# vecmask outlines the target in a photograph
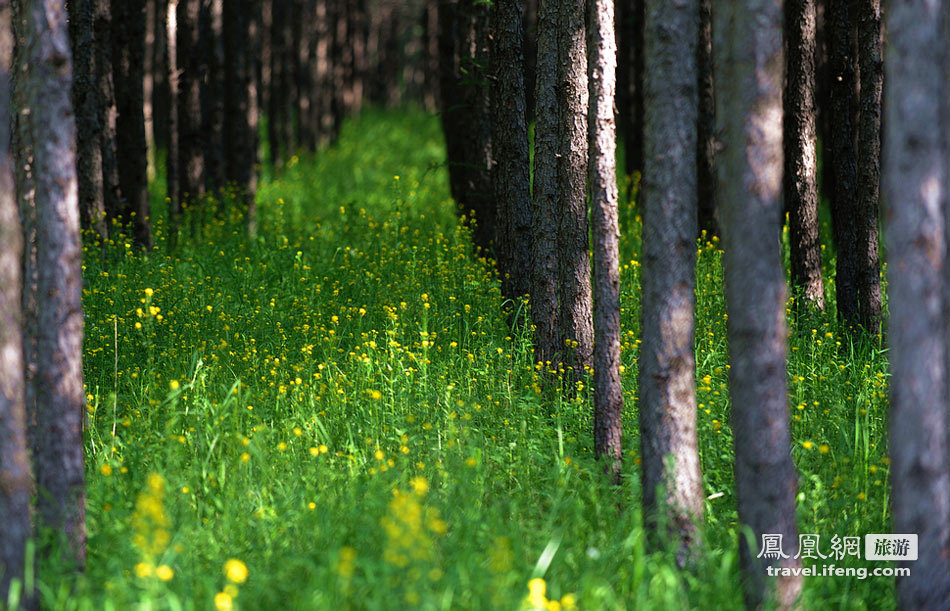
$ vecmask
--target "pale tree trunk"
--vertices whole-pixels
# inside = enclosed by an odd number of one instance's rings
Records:
[[[782,5],[768,0],[747,0],[717,5],[715,39],[718,123],[723,147],[718,156],[720,198],[717,203],[723,230],[725,286],[730,363],[731,422],[735,448],[735,476],[739,523],[752,530],[753,542],[740,537],[740,558],[748,608],[757,608],[772,595],[781,608],[791,608],[801,588],[801,577],[770,578],[766,574],[767,565],[798,566],[795,509],[797,478],[791,456],[786,387],[785,283],[779,242],[781,214],[782,164],[782,94],[783,76]],[[786,559],[757,558],[756,546],[765,534],[781,535]]]
[[[562,341],[571,343],[564,360],[565,368],[574,370],[567,377],[570,385],[574,384],[592,364],[593,336],[587,194],[587,115],[589,98],[587,72],[584,0],[560,0],[559,5],[558,127],[559,141],[558,176],[558,240],[559,320]]]
[[[645,29],[644,164],[641,207],[643,212],[642,298],[642,342],[639,362],[641,443],[644,509],[650,522],[656,523],[660,512],[667,514],[670,531],[678,542],[677,557],[683,564],[696,540],[704,502],[697,443],[694,346],[696,237],[698,222],[697,124],[699,111],[697,44],[699,27],[699,4],[697,0],[675,4],[660,0],[647,0]]]
[[[12,579],[23,580],[26,563],[26,545],[31,533],[30,510],[32,479],[27,448],[24,382],[21,258],[23,244],[15,189],[14,160],[11,149],[11,98],[10,75],[13,47],[11,8],[8,0],[0,0],[0,483],[0,522],[3,526],[3,534],[0,538],[0,601],[7,601]]]
[[[534,360],[549,367],[559,362],[563,347],[559,334],[558,315],[558,262],[557,239],[558,225],[557,218],[558,192],[557,171],[559,146],[558,137],[558,125],[559,117],[556,91],[558,79],[558,26],[559,0],[539,0],[537,41],[538,53],[536,68],[537,79],[535,92],[534,175],[532,209],[532,229],[531,314],[535,329]]]
[[[623,399],[620,375],[620,312],[618,189],[616,179],[616,132],[615,111],[617,51],[615,35],[613,2],[609,0],[590,0],[588,4],[588,66],[590,105],[588,117],[589,133],[589,167],[593,231],[594,421],[595,457],[604,460],[604,469],[616,483],[620,482],[622,452],[622,419]]]
[[[113,18],[113,73],[117,111],[117,162],[120,188],[123,198],[122,219],[132,230],[135,242],[139,247],[147,250],[151,247],[150,208],[147,187],[147,148],[144,115],[144,69],[146,6],[145,0],[113,0],[112,12]]]
[[[492,7],[491,21],[492,33],[490,97],[491,109],[491,131],[493,164],[491,178],[497,210],[495,239],[498,267],[502,282],[502,295],[513,302],[512,311],[521,310],[518,300],[530,292],[531,212],[530,174],[522,44],[523,39],[522,12],[519,0],[497,0]]]
[[[817,155],[817,131],[815,97],[816,59],[816,0],[785,0],[785,28],[787,43],[784,131],[784,188],[785,206],[789,216],[789,229],[791,281],[796,297],[812,307],[823,310],[824,304],[818,212]]]
[[[83,326],[81,303],[81,254],[76,167],[76,129],[69,95],[72,77],[65,5],[61,2],[25,0],[14,4],[18,37],[27,43],[17,59],[17,88],[24,90],[18,96],[27,106],[16,109],[23,115],[17,129],[26,130],[33,145],[34,163],[33,189],[36,219],[37,295],[43,297],[37,301],[36,374],[32,382],[37,404],[37,432],[32,453],[36,470],[37,506],[44,524],[65,534],[72,561],[81,568],[85,561],[85,507],[82,426],[84,399],[81,362]]]
[[[94,0],[71,0],[68,5],[70,34],[73,58],[73,104],[76,113],[77,133],[77,152],[80,210],[82,226],[94,228],[102,241],[108,240],[108,227],[103,196],[103,185],[101,139],[98,102],[98,90],[96,78],[96,59],[94,41]]]
[[[944,609],[950,597],[950,419],[946,334],[943,305],[946,253],[946,211],[950,182],[946,133],[950,130],[946,108],[946,57],[946,2],[917,1],[891,4],[887,15],[888,47],[886,70],[888,76],[883,163],[883,188],[887,222],[885,228],[888,252],[889,334],[891,371],[890,396],[890,441],[892,497],[895,533],[918,534],[918,561],[907,564],[912,574],[897,579],[898,604],[901,609]]]
[[[870,333],[880,332],[882,317],[882,294],[880,280],[878,232],[880,177],[881,129],[881,107],[883,84],[883,49],[881,0],[859,0],[858,5],[858,30],[860,78],[860,110],[858,130],[857,191],[856,245],[857,255],[857,283],[859,307],[859,323]]]

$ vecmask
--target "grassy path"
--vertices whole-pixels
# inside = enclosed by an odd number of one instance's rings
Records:
[[[40,572],[50,608],[126,608],[139,601],[155,608],[422,608],[518,608],[529,595],[529,585],[564,608],[720,608],[740,605],[726,382],[726,350],[719,253],[713,243],[700,246],[697,343],[701,448],[707,494],[707,548],[694,572],[679,572],[668,554],[646,555],[638,505],[636,410],[638,222],[632,207],[624,203],[623,283],[626,480],[620,513],[592,458],[587,390],[572,403],[542,392],[526,338],[510,336],[500,315],[500,294],[486,261],[473,261],[448,199],[438,120],[417,114],[371,114],[347,126],[338,146],[314,159],[301,159],[261,188],[260,237],[247,241],[237,215],[198,225],[176,254],[134,255],[122,241],[109,247],[113,262],[104,266],[90,244],[85,268],[86,376],[90,416],[87,443],[90,561],[78,595],[70,597],[54,565]],[[850,353],[829,316],[793,325],[789,369],[795,457],[801,474],[800,529],[823,538],[886,531],[885,360],[877,351]],[[846,608],[893,607],[892,579],[808,579],[805,596]]]

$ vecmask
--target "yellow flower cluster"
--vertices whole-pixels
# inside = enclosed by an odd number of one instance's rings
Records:
[[[381,523],[386,535],[386,546],[384,552],[384,561],[403,569],[413,562],[430,562],[434,560],[436,550],[433,536],[442,536],[447,530],[447,525],[441,518],[437,508],[423,506],[422,501],[428,491],[428,483],[422,476],[412,479],[411,486],[412,490],[408,492],[393,489],[393,499],[389,502],[388,514],[382,518]]]

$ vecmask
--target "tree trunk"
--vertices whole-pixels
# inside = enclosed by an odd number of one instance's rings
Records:
[[[296,111],[297,115],[297,133],[296,138],[303,151],[312,152],[317,149],[317,139],[315,125],[314,85],[313,81],[315,56],[314,3],[310,0],[299,0],[295,5],[296,16],[298,45],[295,63],[298,90]]]
[[[558,134],[559,112],[556,92],[558,80],[558,0],[540,0],[538,13],[537,56],[537,80],[535,92],[534,175],[532,210],[532,244],[531,313],[535,329],[534,360],[549,366],[558,364],[564,346],[559,334],[558,315],[558,259],[557,242],[558,224],[557,220],[558,188],[557,170],[559,145]]]
[[[860,323],[870,334],[880,331],[882,316],[882,297],[878,248],[881,129],[881,107],[883,84],[883,70],[881,0],[861,0],[858,5],[860,84],[860,111],[858,145],[859,149],[856,233],[857,237],[857,281]]]
[[[68,3],[70,36],[73,59],[73,78],[72,99],[76,114],[77,134],[77,171],[81,221],[84,228],[93,228],[103,242],[109,237],[103,194],[102,156],[96,73],[96,61],[94,41],[94,0],[72,0]]]
[[[560,0],[559,30],[558,105],[559,115],[558,202],[558,243],[559,313],[560,333],[565,343],[572,342],[565,361],[566,368],[572,368],[571,385],[581,377],[585,368],[592,365],[593,337],[587,195],[587,127],[588,95],[584,0]]]
[[[713,29],[712,0],[699,0],[699,33],[697,51],[697,62],[699,89],[698,106],[697,178],[698,198],[698,229],[705,232],[708,238],[719,233],[715,202],[717,180],[715,162],[716,147],[715,138],[715,89],[712,30]]]
[[[849,10],[849,0],[829,0],[827,17],[829,46],[829,67],[831,79],[831,140],[834,186],[831,202],[836,255],[836,298],[838,321],[848,326],[859,324],[857,273],[857,182],[854,140],[855,69],[856,59],[852,53],[854,45],[852,21]]]
[[[168,124],[171,105],[169,87],[169,81],[167,23],[168,0],[149,0],[153,11],[153,81],[151,106],[152,110],[152,139],[156,149],[167,149]]]
[[[205,148],[203,143],[201,101],[201,90],[202,72],[200,46],[200,0],[177,0],[177,16],[176,66],[178,70],[178,97],[177,114],[179,169],[178,176],[181,200],[195,202],[205,193],[206,172]]]
[[[815,103],[816,0],[785,0],[785,28],[787,43],[784,131],[784,189],[785,205],[789,215],[789,230],[791,281],[796,298],[819,310],[824,310],[824,291],[822,277],[818,208],[816,108]]]
[[[524,7],[524,76],[527,119],[530,125],[535,119],[535,84],[537,80],[537,55],[538,51],[537,36],[539,0],[524,0]]]
[[[941,283],[945,280],[946,219],[950,181],[946,132],[950,131],[946,106],[946,6],[943,2],[891,3],[888,13],[887,91],[883,167],[883,179],[888,257],[889,329],[891,373],[889,417],[892,497],[895,533],[915,533],[918,538],[918,561],[900,564],[911,568],[911,574],[897,579],[898,606],[903,609],[943,609],[950,598],[950,414],[947,372],[948,346],[945,341],[946,325]]]
[[[502,280],[502,294],[505,298],[514,301],[512,310],[520,310],[518,300],[530,293],[531,211],[530,173],[522,44],[523,39],[522,12],[519,0],[496,0],[491,9],[492,42],[491,55],[492,74],[490,87],[492,156],[494,163],[491,176],[497,215],[495,239],[499,274]]]
[[[801,577],[781,577],[773,581],[766,576],[766,565],[800,566],[793,557],[797,540],[795,519],[796,473],[791,457],[786,388],[785,284],[779,242],[782,178],[782,80],[783,74],[782,5],[768,0],[748,0],[717,5],[715,41],[716,73],[722,86],[717,88],[718,123],[723,146],[716,160],[720,176],[718,208],[723,229],[725,286],[730,363],[731,422],[735,447],[735,475],[739,522],[751,529],[758,544],[765,533],[781,535],[785,559],[758,558],[747,540],[740,536],[740,561],[744,574],[747,607],[755,609],[764,604],[774,586],[778,605],[791,609],[801,587]]]
[[[604,469],[616,483],[620,483],[622,452],[621,440],[623,399],[620,375],[620,311],[618,189],[616,179],[616,134],[615,111],[617,50],[615,37],[613,1],[609,0],[592,0],[588,5],[588,65],[590,104],[588,117],[589,133],[589,166],[593,231],[594,419],[594,435],[595,457],[604,460]]]
[[[202,62],[202,75],[201,94],[203,143],[206,168],[206,187],[212,191],[222,189],[226,182],[223,135],[224,127],[224,52],[222,38],[224,0],[202,0],[200,24],[200,42]]]
[[[85,560],[85,524],[82,428],[84,397],[81,365],[83,324],[81,304],[81,254],[76,166],[76,129],[70,98],[72,76],[65,8],[61,2],[19,1],[14,6],[17,37],[28,43],[18,51],[16,88],[23,88],[18,96],[27,106],[17,109],[22,116],[17,128],[26,130],[33,145],[34,171],[31,185],[20,185],[17,189],[32,186],[35,205],[37,269],[37,309],[36,346],[37,372],[32,382],[37,404],[37,432],[32,453],[36,469],[37,509],[44,524],[64,533],[72,561],[81,569]]]
[[[292,63],[290,59],[291,39],[291,24],[290,5],[287,0],[278,0],[273,3],[272,10],[271,42],[270,55],[271,62],[270,75],[271,75],[268,111],[268,137],[272,164],[276,167],[281,167],[293,151],[292,121],[291,76]]]
[[[330,63],[331,39],[329,27],[327,8],[327,0],[317,0],[315,10],[315,32],[316,40],[315,73],[315,87],[317,122],[317,141],[319,146],[325,146],[331,138],[333,121],[333,109],[331,84],[332,70]]]
[[[644,34],[645,0],[633,0],[617,3],[617,20],[619,48],[618,55],[618,91],[617,102],[619,127],[624,147],[625,174],[629,176],[643,169],[643,122]]]
[[[167,76],[168,81],[169,107],[166,137],[167,144],[166,167],[167,196],[169,200],[169,239],[174,242],[176,234],[176,228],[177,220],[181,213],[181,187],[179,175],[180,170],[179,135],[179,75],[177,59],[177,10],[178,0],[167,0],[165,21],[167,50],[166,54],[168,71]]]
[[[12,579],[23,580],[26,563],[26,546],[31,534],[30,509],[32,490],[32,474],[27,450],[24,375],[21,258],[23,245],[16,194],[14,172],[15,164],[11,149],[11,89],[10,85],[13,45],[11,8],[9,3],[0,1],[0,482],[0,521],[3,525],[3,535],[0,539],[0,600],[7,601]],[[31,592],[26,592],[26,599],[31,598]]]
[[[110,225],[122,218],[122,213],[125,204],[120,189],[117,153],[117,102],[113,78],[113,57],[111,0],[95,0],[95,12],[94,37],[99,120],[101,132],[102,182],[104,205]]]
[[[113,52],[113,74],[116,104],[118,113],[116,122],[117,148],[117,162],[120,190],[123,198],[122,221],[132,229],[136,245],[146,250],[151,248],[150,209],[147,186],[147,149],[144,116],[144,104],[145,0],[112,0],[113,30],[112,34]]]
[[[224,144],[226,180],[236,186],[241,194],[244,206],[250,211],[256,194],[256,167],[258,163],[258,108],[256,82],[254,77],[256,40],[260,26],[260,0],[242,0],[224,2],[222,31],[225,57]]]
[[[641,208],[643,212],[642,301],[642,341],[639,365],[640,420],[644,507],[650,521],[656,523],[658,512],[666,513],[671,534],[678,540],[677,558],[684,564],[697,536],[696,526],[702,518],[704,500],[697,442],[694,346],[696,241],[698,221],[698,169],[699,74],[697,47],[700,25],[699,0],[675,4],[660,0],[648,0],[645,25],[644,138],[645,145]]]

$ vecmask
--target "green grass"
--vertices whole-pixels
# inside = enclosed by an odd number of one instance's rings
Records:
[[[700,444],[706,494],[719,495],[706,503],[705,543],[695,570],[679,571],[670,552],[646,553],[639,503],[636,365],[639,333],[639,221],[630,202],[622,202],[623,245],[624,485],[618,497],[593,460],[588,389],[571,402],[542,389],[527,337],[508,335],[498,285],[488,262],[475,260],[449,200],[438,121],[422,114],[369,112],[345,128],[338,145],[313,158],[302,157],[260,189],[260,237],[248,241],[234,205],[226,219],[189,224],[176,253],[167,255],[161,226],[156,250],[143,257],[118,239],[103,264],[98,247],[87,241],[85,276],[89,563],[73,592],[64,567],[48,562],[40,568],[44,605],[56,609],[211,608],[224,590],[240,608],[517,608],[525,602],[531,578],[544,578],[547,598],[583,608],[734,608],[741,605],[736,549],[737,529],[726,384],[727,354],[720,254],[714,243],[699,244],[697,370]],[[885,451],[886,359],[882,350],[850,345],[829,314],[790,322],[789,387],[795,460],[800,473],[798,511],[800,532],[821,534],[826,551],[831,537],[889,531]],[[811,578],[804,583],[806,607],[894,608],[893,579]],[[223,567],[233,557],[248,569],[246,582],[228,586]],[[158,565],[174,571],[168,582],[153,575]]]

